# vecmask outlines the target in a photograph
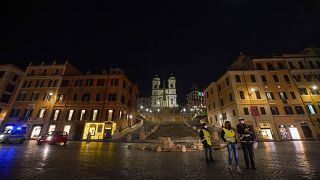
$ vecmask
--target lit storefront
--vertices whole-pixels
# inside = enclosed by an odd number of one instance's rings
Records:
[[[285,125],[279,125],[279,129],[280,135],[281,140],[289,140],[290,138]]]
[[[113,135],[116,128],[116,123],[115,123],[111,121],[110,122],[96,123],[86,123],[84,129],[83,134],[83,138],[81,139],[87,139],[88,135],[89,131],[91,135],[91,139],[96,140],[101,140],[105,138],[111,138],[112,134]]]
[[[300,140],[300,138],[301,140],[300,135],[297,129],[294,125],[290,125],[289,127],[290,135],[291,133],[291,138],[294,140]]]
[[[35,125],[32,129],[32,131],[30,137],[32,139],[37,139],[39,137],[42,127],[41,125]]]
[[[261,123],[259,124],[260,132],[260,137],[265,140],[273,140],[271,128],[271,125],[268,123]]]

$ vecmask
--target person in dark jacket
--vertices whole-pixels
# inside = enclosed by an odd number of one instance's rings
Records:
[[[206,162],[206,163],[213,162],[212,153],[212,149],[211,136],[208,130],[208,128],[206,124],[207,123],[203,123],[202,125],[202,129],[200,131],[200,139],[203,145],[205,154]]]
[[[248,125],[245,123],[244,118],[239,118],[239,123],[237,126],[237,133],[239,134],[242,147],[247,171],[249,168],[249,161],[251,165],[252,170],[253,169],[256,169],[254,159],[253,146],[254,138],[255,140],[254,134]]]
[[[227,142],[228,157],[229,163],[229,167],[231,171],[232,169],[232,157],[234,153],[234,155],[236,166],[236,170],[237,172],[241,172],[242,171],[239,167],[238,152],[237,141],[236,134],[235,130],[231,127],[231,125],[230,121],[226,121],[224,127],[223,129],[222,127],[221,137],[224,142]]]

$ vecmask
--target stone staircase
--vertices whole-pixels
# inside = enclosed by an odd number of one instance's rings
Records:
[[[191,128],[187,127],[183,122],[161,122],[159,127],[157,131],[149,136],[147,139],[148,140],[158,140],[160,136],[161,137],[169,137],[171,138],[173,142],[198,142],[199,138],[199,136],[197,132]]]

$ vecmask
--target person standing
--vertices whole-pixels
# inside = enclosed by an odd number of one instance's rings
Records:
[[[237,172],[241,172],[242,171],[239,167],[238,152],[237,141],[236,137],[236,133],[234,129],[232,129],[230,121],[226,121],[221,133],[221,137],[224,142],[227,142],[228,157],[230,170],[232,170],[232,157],[234,153],[234,155],[236,166],[236,170]]]
[[[245,122],[244,118],[239,118],[239,123],[237,126],[237,132],[240,136],[240,140],[242,147],[243,150],[246,167],[247,171],[249,168],[249,161],[252,169],[256,169],[254,159],[253,146],[254,138],[255,140],[254,134],[251,130],[250,128]]]
[[[204,149],[206,161],[206,163],[213,162],[212,153],[212,149],[211,136],[208,130],[208,128],[206,124],[207,123],[203,123],[202,125],[202,129],[200,131],[200,138],[202,142]]]

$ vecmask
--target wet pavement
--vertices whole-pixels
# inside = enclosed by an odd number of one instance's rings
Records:
[[[277,179],[281,178],[285,179],[289,178],[296,179],[320,179],[320,141],[310,141],[302,142],[298,141],[290,142],[279,142],[275,143],[271,142],[259,143],[259,147],[255,152],[255,158],[257,170],[244,171],[243,173],[230,172],[228,169],[227,154],[226,150],[214,151],[214,157],[216,162],[209,164],[204,163],[204,156],[203,152],[196,151],[184,153],[176,152],[157,152],[133,150],[127,150],[128,143],[84,142],[68,142],[68,146],[56,145],[36,145],[35,141],[28,141],[22,145],[18,144],[0,145],[0,179],[171,179],[250,179]],[[243,152],[239,150],[241,168],[244,169]]]

